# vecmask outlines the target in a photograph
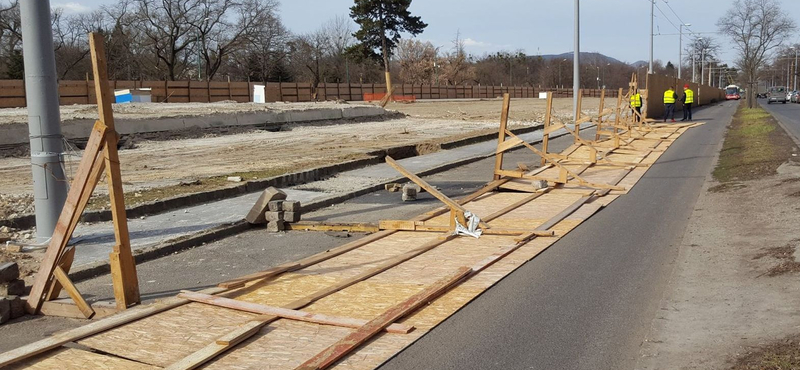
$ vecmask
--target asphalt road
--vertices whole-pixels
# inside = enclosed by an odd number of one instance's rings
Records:
[[[736,102],[727,102],[698,111],[693,117],[708,124],[692,130],[677,140],[630,192],[582,224],[543,253],[514,272],[383,366],[383,370],[410,369],[629,369],[634,368],[640,345],[652,320],[656,317],[660,298],[668,282],[683,234],[705,178],[710,172],[726,127],[736,107]]]
[[[794,138],[800,138],[800,104],[793,103],[781,104],[767,104],[765,100],[760,100],[761,105],[783,123],[785,127]]]

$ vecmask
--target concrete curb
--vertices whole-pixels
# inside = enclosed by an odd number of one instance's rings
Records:
[[[241,184],[224,188],[182,195],[142,204],[127,208],[127,218],[136,218],[213,201],[231,198],[265,189],[271,186],[276,187],[283,187],[317,181],[343,172],[381,163],[387,155],[400,159],[416,156],[416,145],[406,145],[373,151],[366,154],[373,157],[334,164],[262,179],[247,181]],[[35,226],[35,214],[27,214],[12,218],[0,220],[0,226],[5,226],[21,229],[28,229]],[[439,145],[441,150],[446,150],[494,139],[497,134],[487,134],[443,143]],[[88,211],[81,216],[81,222],[93,222],[110,221],[112,217],[110,210]],[[542,125],[536,125],[512,130],[516,134],[524,134],[540,129]]]
[[[177,252],[193,248],[199,245],[217,240],[246,231],[257,226],[252,225],[243,220],[221,225],[189,235],[167,240],[156,245],[134,251],[134,257],[137,264],[156,259]],[[344,194],[335,195],[302,205],[302,212],[309,212],[323,208],[366,194],[383,189],[385,184],[396,182],[406,182],[406,177],[400,176]],[[89,279],[110,272],[110,266],[108,261],[100,261],[74,268],[69,275],[75,282]],[[456,161],[446,163],[418,172],[418,176],[427,176],[494,156],[494,152],[460,159]],[[565,132],[560,134],[551,134],[551,138],[556,138],[569,134]],[[582,129],[593,128],[593,124]],[[532,144],[541,143],[540,139]],[[536,126],[530,131],[536,131]]]

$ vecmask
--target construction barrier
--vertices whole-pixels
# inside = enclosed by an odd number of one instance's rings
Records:
[[[366,98],[366,94],[380,94],[386,91],[385,84],[320,83],[315,90],[311,83],[236,82],[204,81],[108,81],[109,87],[115,90],[122,89],[149,89],[152,102],[184,103],[189,102],[201,102],[205,103],[225,101],[248,102],[253,101],[253,90],[256,85],[265,85],[265,102],[287,101],[292,102],[303,102],[333,100],[357,101]],[[508,92],[512,98],[537,98],[541,92],[552,92],[554,97],[561,98],[572,97],[572,88],[553,88],[522,86],[496,86],[398,84],[394,86],[396,96],[408,96],[417,99],[488,99],[497,98]],[[97,104],[93,80],[79,81],[61,80],[59,84],[60,105],[83,104]],[[0,80],[0,108],[26,107],[25,89],[23,80]],[[600,89],[584,89],[584,97],[600,97]],[[607,91],[606,97],[615,97],[616,91]]]

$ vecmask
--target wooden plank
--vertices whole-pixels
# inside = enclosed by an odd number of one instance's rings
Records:
[[[322,231],[336,231],[359,232],[373,233],[377,232],[381,229],[378,225],[369,223],[339,223],[331,222],[309,221],[302,221],[294,223],[286,224],[286,230]]]
[[[89,182],[90,175],[101,146],[102,140],[106,133],[107,127],[98,121],[94,126],[76,174],[71,185],[65,204],[62,210],[49,245],[46,251],[34,280],[26,305],[27,312],[34,314],[38,312],[45,294],[49,289],[52,275],[71,235],[67,233],[77,221],[76,212],[82,195],[85,190],[83,184]]]
[[[468,267],[462,267],[446,277],[427,287],[422,291],[412,296],[400,303],[392,307],[354,332],[329,347],[299,366],[297,369],[326,369],[374,336],[384,330],[387,326],[412,312],[431,301],[448,290],[474,271]]]
[[[502,146],[505,140],[506,136],[506,131],[509,113],[510,105],[510,97],[507,93],[503,95],[503,103],[501,111],[501,115],[500,126],[498,137],[498,147]],[[502,169],[503,163],[503,159],[504,155],[502,151],[497,151],[495,157],[495,172]],[[495,174],[493,179],[497,180],[501,178],[499,175]]]
[[[95,313],[91,307],[83,298],[76,286],[75,286],[61,267],[57,266],[54,271],[54,276],[60,283],[63,288],[69,295],[76,304],[77,307],[87,319],[91,318]]]
[[[552,119],[553,99],[552,92],[547,92],[547,99],[545,115],[544,122],[544,132],[546,132],[551,124]],[[549,139],[549,134],[545,133],[542,139],[542,153],[548,153]],[[541,166],[545,166],[547,163],[546,157],[541,157]]]
[[[297,310],[325,297],[385,271],[432,249],[454,238],[454,235],[446,235],[441,238],[433,240],[415,249],[389,259],[377,266],[352,277],[339,282],[332,286],[324,288],[282,307]],[[167,369],[172,370],[189,370],[200,366],[233,347],[238,343],[253,335],[262,327],[279,318],[275,316],[262,316],[261,318],[248,322],[230,336],[233,341],[227,340],[221,342],[230,342],[235,344],[220,344],[218,340],[170,365]],[[396,231],[386,231],[387,236]]]
[[[81,319],[85,319],[86,317],[71,298],[62,298],[43,302],[40,312],[42,315]],[[106,302],[97,302],[90,305],[95,314],[90,318],[94,320],[105,318],[115,314],[119,312],[116,307]]]
[[[521,138],[513,138],[510,140],[505,141],[497,146],[496,152],[496,156],[502,155],[504,152],[517,146],[521,144],[522,140]]]
[[[109,89],[106,81],[108,81],[105,50],[103,36],[98,33],[90,33],[90,46],[97,99],[98,112],[101,120],[108,128],[106,136],[106,144],[104,149],[106,173],[116,243],[110,256],[112,281],[115,299],[119,309],[124,309],[134,304],[140,303],[139,287],[135,264],[131,251],[122,183],[121,179],[120,162],[117,150],[117,138],[111,104],[114,100],[113,92]]]
[[[103,175],[105,164],[102,159],[102,153],[98,153],[87,182],[85,184],[72,219],[65,234],[71,237],[79,221],[80,217],[84,211],[91,197],[93,191]],[[70,270],[74,255],[75,248],[71,248],[67,250],[71,254],[64,253],[58,262],[60,266],[67,274]],[[52,282],[50,290],[45,300],[57,299],[60,293],[61,286],[57,279]]]
[[[222,297],[193,292],[189,292],[183,291],[178,297],[201,303],[252,313],[273,316],[307,322],[328,325],[354,328],[358,328],[366,324],[366,320],[350,318],[338,317],[278,307],[264,305]],[[407,334],[412,331],[415,327],[401,324],[392,324],[386,328],[386,332],[398,334]]]
[[[461,211],[462,212],[468,212],[460,204],[454,201],[426,182],[411,172],[407,170],[389,156],[387,156],[385,161],[399,172],[421,187],[433,196],[441,201],[452,209]],[[481,222],[480,225],[486,228],[491,228],[485,222]],[[510,132],[507,129],[506,132]]]
[[[4,353],[0,354],[0,368],[31,357],[57,347],[116,327],[190,302],[189,300],[176,298],[172,298],[159,303],[139,307],[125,311],[102,320],[97,321],[80,327],[55,334],[47,338],[18,348]],[[225,291],[225,289],[216,287],[200,291],[207,294],[215,294]]]

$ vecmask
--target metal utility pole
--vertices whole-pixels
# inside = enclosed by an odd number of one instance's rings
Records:
[[[43,242],[51,237],[66,199],[67,191],[67,181],[63,169],[63,139],[60,123],[59,98],[52,33],[50,0],[38,0],[36,1],[20,1],[20,14],[22,27],[23,52],[25,75],[25,81],[28,115],[34,194],[35,215],[38,241]]]
[[[649,68],[648,73],[653,75],[653,63],[654,41],[654,8],[655,0],[651,0],[651,12],[650,43],[649,64]]]
[[[798,73],[797,69],[798,59],[798,52],[799,50],[795,47],[793,47],[789,48],[795,51],[794,73],[794,82],[793,89],[794,91],[798,90]]]
[[[696,80],[696,53],[693,49],[692,56],[692,82],[694,83],[698,82]]]
[[[580,88],[580,15],[579,0],[574,0],[574,57],[573,62],[574,66],[573,71],[573,106],[574,118],[577,122],[579,116],[578,107],[578,96]]]
[[[705,49],[704,47],[701,51],[701,80],[700,84],[703,85],[705,81],[705,75],[704,77],[705,71]]]
[[[681,79],[682,77],[682,29],[685,25],[685,27],[689,27],[692,25],[688,23],[686,24],[681,24],[679,28],[679,56],[678,63],[679,61],[678,68],[678,78]]]

